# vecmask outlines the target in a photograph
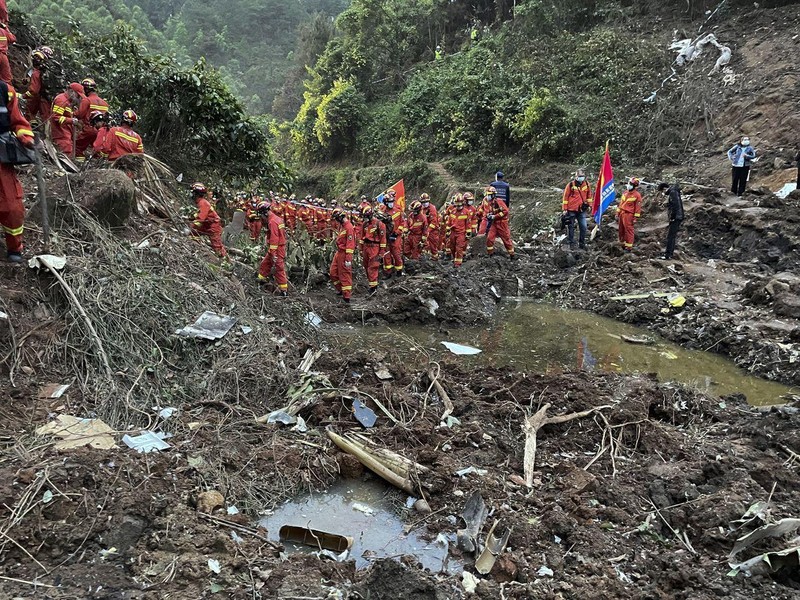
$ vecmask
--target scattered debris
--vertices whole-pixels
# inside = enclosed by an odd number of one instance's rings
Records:
[[[218,560],[214,559],[208,559],[208,563],[209,570],[216,574],[220,574],[221,572],[221,566]]]
[[[780,537],[792,533],[800,528],[800,519],[794,518],[786,518],[774,523],[766,524],[756,529],[748,534],[737,539],[730,556],[734,556],[743,550],[764,539]]]
[[[467,594],[475,594],[479,580],[474,575],[466,571],[462,573],[462,586]]]
[[[67,261],[66,257],[47,254],[33,256],[28,262],[29,268],[45,268],[58,271],[63,270],[66,265]]]
[[[357,511],[361,512],[366,515],[371,517],[375,515],[375,510],[368,506],[357,502],[352,504],[352,508]]]
[[[170,444],[164,441],[167,438],[172,437],[171,434],[160,432],[155,432],[147,430],[142,430],[139,436],[133,437],[129,435],[123,436],[122,440],[128,447],[136,450],[140,453],[146,453],[165,450],[171,448]]]
[[[370,428],[374,426],[377,420],[377,414],[364,404],[358,399],[353,399],[352,409],[354,414],[359,423],[366,428]]]
[[[537,576],[542,577],[553,577],[554,575],[554,571],[545,565],[543,565],[543,566],[539,568],[537,572]]]
[[[484,500],[480,492],[475,491],[466,502],[463,510],[461,514],[465,527],[457,531],[457,544],[458,548],[466,552],[474,552],[479,548],[478,541],[478,535],[488,515],[488,510]]]
[[[98,449],[107,449],[116,448],[113,436],[114,430],[101,420],[80,418],[69,415],[58,415],[54,421],[36,429],[36,435],[53,435],[62,439],[53,446],[59,450],[69,449],[87,446]]]
[[[203,339],[212,341],[223,338],[232,328],[235,324],[237,320],[236,318],[209,311],[205,311],[193,324],[180,329],[175,332],[178,336]]]
[[[321,550],[328,550],[338,553],[344,552],[350,549],[353,543],[353,538],[331,533],[301,527],[285,525],[279,530],[279,537],[282,542],[291,542],[319,548]]]
[[[296,417],[282,410],[280,410],[271,412],[266,418],[266,422],[270,424],[279,423],[286,425],[295,425],[298,421]]]
[[[466,355],[466,356],[479,354],[482,352],[480,349],[468,346],[449,342],[444,341],[440,342],[452,353],[458,355]]]
[[[161,409],[160,408],[158,415],[163,420],[167,420],[173,416],[178,410],[177,408],[173,407],[166,407]]]
[[[456,471],[456,475],[460,477],[465,477],[470,474],[476,474],[480,476],[484,476],[489,472],[485,469],[479,469],[473,466],[471,466],[466,468]]]
[[[432,510],[428,502],[424,499],[419,499],[414,503],[413,507],[416,511],[422,514],[431,514]]]
[[[38,392],[38,397],[41,399],[56,399],[61,398],[66,391],[72,384],[48,384],[41,387]]]
[[[475,567],[479,574],[486,575],[491,571],[499,555],[504,551],[510,537],[511,529],[507,529],[503,535],[499,537],[494,533],[500,521],[496,520],[487,535],[485,544],[483,550],[475,563]]]
[[[382,366],[374,371],[377,378],[381,381],[388,381],[394,379],[390,372],[387,368]]]
[[[312,312],[308,312],[305,316],[305,322],[315,328],[318,328],[322,325],[323,321],[316,313]]]
[[[651,337],[647,336],[636,336],[620,335],[621,339],[626,342],[631,344],[646,345],[651,345],[655,342]]]

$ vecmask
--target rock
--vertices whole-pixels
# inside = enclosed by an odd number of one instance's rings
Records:
[[[217,508],[224,508],[224,498],[221,493],[215,490],[210,490],[199,494],[197,500],[197,510],[202,513],[212,514]]]
[[[359,479],[364,473],[364,465],[357,459],[350,455],[345,455],[338,457],[339,471],[342,476],[349,479]]]
[[[777,297],[773,308],[776,315],[781,316],[795,318],[800,318],[800,298],[793,294],[789,293],[784,293]]]
[[[772,279],[766,284],[765,289],[774,299],[781,295],[790,291],[790,287],[787,283],[780,281],[776,279]]]
[[[146,525],[146,521],[140,517],[133,515],[125,515],[118,524],[112,523],[110,531],[105,536],[105,543],[109,547],[115,547],[121,553],[125,553],[136,545],[143,533]]]
[[[101,223],[110,227],[120,227],[127,222],[135,205],[135,188],[131,179],[124,172],[114,169],[97,169],[69,176],[69,182],[64,177],[53,183],[51,192],[56,198],[65,199],[74,198],[77,203],[91,214]],[[64,209],[65,204],[62,199],[55,208],[57,213]]]
[[[422,514],[430,514],[432,511],[430,506],[427,501],[423,499],[418,499],[414,504],[414,509],[418,512]]]
[[[559,248],[555,252],[553,258],[553,262],[558,268],[565,269],[569,268],[573,266],[577,263],[576,257],[571,253]]]

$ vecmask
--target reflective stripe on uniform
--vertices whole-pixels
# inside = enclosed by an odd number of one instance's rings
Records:
[[[23,234],[24,230],[24,225],[17,228],[13,228],[2,226],[3,231],[8,235],[13,236],[18,236]]]

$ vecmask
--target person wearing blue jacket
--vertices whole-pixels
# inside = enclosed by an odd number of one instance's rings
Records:
[[[503,200],[509,210],[511,206],[511,195],[510,186],[504,179],[504,174],[501,170],[496,173],[496,180],[491,185],[496,189],[498,198]]]
[[[756,155],[756,151],[750,144],[750,140],[748,136],[743,136],[740,142],[736,144],[729,150],[727,154],[732,166],[732,181],[731,192],[738,196],[742,196],[746,188],[749,177],[750,166]]]

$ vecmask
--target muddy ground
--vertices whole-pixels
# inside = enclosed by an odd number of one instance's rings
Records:
[[[729,575],[728,555],[741,532],[734,523],[752,504],[769,499],[772,518],[795,517],[800,498],[792,452],[799,448],[797,408],[753,410],[742,397],[718,399],[648,377],[587,373],[533,375],[510,370],[463,371],[455,359],[441,364],[440,381],[453,401],[460,424],[441,426],[442,402],[431,386],[425,354],[416,362],[373,351],[323,352],[307,376],[296,370],[306,352],[324,346],[325,340],[302,320],[309,307],[330,320],[412,321],[451,326],[468,313],[470,323],[490,317],[496,302],[491,285],[503,296],[522,293],[606,312],[613,305],[602,296],[635,290],[617,277],[670,272],[649,261],[659,232],[646,235],[633,257],[618,256],[606,233],[572,267],[558,267],[562,253],[545,240],[534,241],[518,263],[474,254],[460,273],[445,263],[410,265],[408,278],[389,281],[378,298],[344,307],[323,284],[283,302],[255,283],[250,265],[220,266],[208,249],[180,235],[168,221],[140,216],[119,232],[97,229],[85,215],[64,210],[56,246],[70,260],[63,276],[93,321],[112,368],[106,376],[96,344],[81,315],[52,275],[20,267],[4,267],[0,295],[9,318],[2,325],[4,419],[1,432],[0,598],[466,598],[460,576],[421,571],[412,555],[377,563],[368,570],[306,555],[281,555],[256,527],[258,513],[309,489],[324,489],[339,477],[369,477],[359,463],[333,446],[323,432],[361,430],[343,396],[358,396],[379,413],[378,426],[364,432],[371,440],[431,468],[416,484],[434,513],[403,513],[401,517],[433,539],[441,532],[454,536],[467,496],[479,490],[502,529],[511,529],[508,548],[475,589],[479,598],[705,598],[796,597],[800,584],[797,568],[750,577]],[[58,413],[102,419],[112,427],[117,448],[57,450],[52,438],[34,432]],[[541,429],[532,489],[523,486],[524,418],[548,402],[553,416],[608,405],[600,413]],[[233,315],[253,331],[234,330],[219,342],[186,341],[172,333],[207,309]],[[696,286],[681,314],[712,322],[727,310],[687,262],[674,276]],[[310,404],[300,412],[310,429],[306,434],[256,420],[289,403],[310,380],[315,391],[299,393]],[[141,456],[120,443],[122,435],[149,428],[171,433],[171,449]],[[735,556],[739,560],[788,546],[788,540],[768,540]],[[617,316],[659,329],[682,319],[661,313],[650,318]],[[217,490],[225,500],[208,518],[202,511],[204,491]],[[63,398],[41,399],[42,384],[73,383]],[[743,298],[727,319],[741,319],[741,312],[774,309]],[[473,573],[474,556],[451,545],[452,556]],[[716,269],[727,270],[735,257],[720,243]],[[769,254],[759,243],[768,229],[760,229],[748,251]],[[705,201],[692,210],[739,211]],[[371,399],[377,397],[400,422],[394,425]],[[381,383],[373,371],[386,366],[394,379]],[[165,405],[179,409],[166,421],[155,415]],[[31,226],[31,254],[40,249],[35,225]],[[765,259],[764,275],[784,267]],[[472,466],[483,471],[460,477],[454,472]],[[241,514],[229,517],[224,507],[236,506]],[[209,559],[219,561],[219,574],[210,570]],[[753,227],[771,227],[761,216]]]

